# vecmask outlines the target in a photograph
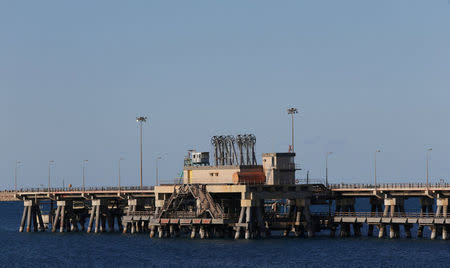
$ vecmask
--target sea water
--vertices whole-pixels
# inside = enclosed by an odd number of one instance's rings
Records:
[[[270,267],[294,267],[298,266],[319,267],[413,267],[434,266],[441,267],[450,266],[450,242],[437,239],[432,241],[428,238],[396,239],[368,237],[364,236],[357,238],[330,238],[327,232],[320,233],[313,238],[276,237],[257,240],[209,239],[205,240],[185,238],[167,239],[150,239],[148,234],[136,234],[106,233],[99,234],[38,232],[34,233],[19,233],[18,229],[23,207],[22,202],[1,202],[0,207],[0,267],[141,267],[156,266],[173,267],[177,266],[190,267]]]

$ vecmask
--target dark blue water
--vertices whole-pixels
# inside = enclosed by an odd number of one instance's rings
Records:
[[[17,232],[22,210],[22,204],[18,202],[0,203],[0,236],[1,242],[0,267],[93,267],[105,267],[185,266],[192,267],[230,266],[265,267],[269,266],[286,267],[292,266],[327,267],[345,266],[392,267],[448,266],[450,262],[450,241],[422,239],[399,239],[395,240],[361,237],[363,238],[330,238],[324,234],[311,239],[301,238],[273,238],[262,240],[192,240],[187,238],[173,239],[150,239],[147,234],[126,235],[117,234],[51,233],[21,233]]]

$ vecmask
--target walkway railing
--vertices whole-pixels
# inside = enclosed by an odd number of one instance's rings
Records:
[[[388,184],[378,184],[377,183],[376,188],[391,189],[398,189],[402,188],[413,189],[423,189],[427,188],[427,185],[424,183],[390,183]],[[332,189],[374,189],[376,185],[370,184],[346,184],[343,183],[339,184],[331,184],[329,187]],[[428,188],[450,188],[450,183],[435,183],[431,184],[429,184],[428,183]]]
[[[390,218],[394,217],[405,218],[450,218],[450,213],[447,213],[447,215],[441,214],[437,216],[435,213],[431,213],[409,212],[395,212],[392,216],[389,212],[387,216],[383,216],[383,212],[330,212],[332,213],[324,212],[316,212],[311,214],[314,216],[323,217],[358,217],[365,218],[369,217],[380,218]]]
[[[86,188],[80,187],[64,187],[49,188],[51,189],[45,188],[26,188],[18,189],[17,191],[18,193],[25,192],[80,192],[87,192],[110,191],[129,191],[150,190],[154,190],[154,186],[143,186],[142,188],[139,186],[124,186],[122,187],[84,187]],[[14,191],[9,191],[12,192],[16,192]]]

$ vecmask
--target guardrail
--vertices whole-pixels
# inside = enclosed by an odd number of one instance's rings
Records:
[[[154,215],[154,212],[152,211],[131,211],[129,214],[129,216],[149,216]]]
[[[80,187],[64,187],[50,188],[26,188],[18,189],[17,191],[18,193],[23,192],[82,192],[103,191],[129,191],[150,190],[154,190],[154,186],[143,186],[142,188],[139,186],[125,186],[121,187],[84,187],[86,188]],[[15,191],[8,191],[11,192],[17,192]]]
[[[428,187],[429,188],[450,188],[450,183],[435,183],[426,185],[425,183],[395,183],[377,184],[376,186],[373,184],[346,184],[342,183],[340,184],[333,184],[329,185],[330,190],[331,189],[369,189],[382,188],[387,189],[385,188],[394,189],[403,188],[416,189],[420,189],[418,188],[424,189]]]
[[[435,213],[406,212],[396,212],[393,214],[388,213],[386,216],[383,212],[330,212],[332,213],[324,212],[316,212],[311,214],[314,216],[323,217],[358,217],[365,218],[369,217],[382,218],[390,218],[394,217],[405,218],[450,218],[450,213],[445,214],[447,215],[442,214],[438,215],[437,217]]]

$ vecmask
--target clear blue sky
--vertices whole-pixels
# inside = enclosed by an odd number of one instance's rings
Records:
[[[153,184],[155,179],[155,156],[162,155],[160,169],[161,179],[175,177],[182,168],[183,158],[187,149],[211,150],[210,137],[217,134],[255,133],[257,140],[258,160],[263,152],[286,151],[290,142],[290,120],[285,110],[293,105],[301,111],[296,117],[296,160],[315,177],[323,177],[325,153],[333,150],[329,163],[331,182],[371,182],[373,175],[373,153],[378,148],[378,175],[381,182],[424,180],[426,148],[432,147],[431,172],[433,179],[450,177],[450,141],[450,5],[448,0],[306,1],[0,1],[0,188],[12,188],[15,160],[23,161],[18,187],[47,185],[47,161],[56,160],[54,183],[61,186],[63,180],[76,186],[81,185],[81,161],[88,158],[87,185],[115,185],[117,180],[117,162],[120,157],[127,158],[122,163],[123,184],[138,185],[138,133],[135,117],[142,113],[150,117],[144,131],[144,184]],[[302,170],[296,176],[305,177]]]

